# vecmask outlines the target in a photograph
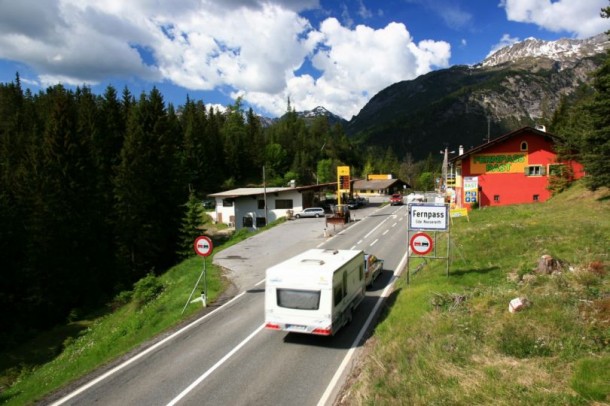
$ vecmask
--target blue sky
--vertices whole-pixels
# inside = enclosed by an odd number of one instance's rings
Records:
[[[396,82],[413,79],[432,70],[463,64],[477,64],[496,49],[532,37],[545,40],[565,38],[587,38],[610,29],[610,20],[600,18],[600,10],[610,5],[608,0],[353,0],[336,1],[314,0],[31,0],[0,0],[0,82],[12,82],[19,71],[23,86],[37,92],[58,83],[68,86],[87,85],[100,95],[109,84],[121,91],[126,85],[136,97],[156,86],[162,93],[166,102],[179,106],[189,97],[209,105],[226,105],[241,96],[244,105],[263,115],[274,117],[285,113],[288,98],[297,112],[321,106],[347,119],[357,114],[376,93]]]

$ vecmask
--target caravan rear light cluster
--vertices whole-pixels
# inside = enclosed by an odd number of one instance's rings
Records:
[[[312,334],[328,336],[331,335],[331,329],[329,328],[317,328],[312,331]]]
[[[280,326],[278,324],[272,323],[267,323],[265,326],[265,328],[273,330],[280,330]]]

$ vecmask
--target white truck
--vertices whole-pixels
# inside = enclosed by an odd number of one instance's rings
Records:
[[[364,253],[359,250],[337,250],[311,249],[267,269],[266,274],[265,303],[265,328],[275,330],[304,333],[327,336],[333,335],[344,325],[352,320],[352,313],[361,302],[365,294]]]

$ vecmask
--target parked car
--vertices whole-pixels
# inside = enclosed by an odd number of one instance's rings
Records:
[[[316,218],[323,217],[325,216],[325,212],[323,208],[319,207],[313,207],[311,208],[307,208],[302,211],[295,214],[296,219],[297,218],[310,218],[314,217]]]
[[[395,193],[397,194],[393,194],[390,198],[390,205],[394,206],[395,205],[402,205],[403,203],[403,197],[401,194]]]
[[[354,199],[349,199],[347,205],[350,210],[357,209],[360,207],[361,207],[359,202],[358,201]]]

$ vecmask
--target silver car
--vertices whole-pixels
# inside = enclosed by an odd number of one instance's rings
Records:
[[[295,214],[295,217],[298,218],[314,217],[316,218],[323,217],[325,216],[325,212],[323,208],[319,207],[313,207],[311,208],[307,208],[300,212]]]

